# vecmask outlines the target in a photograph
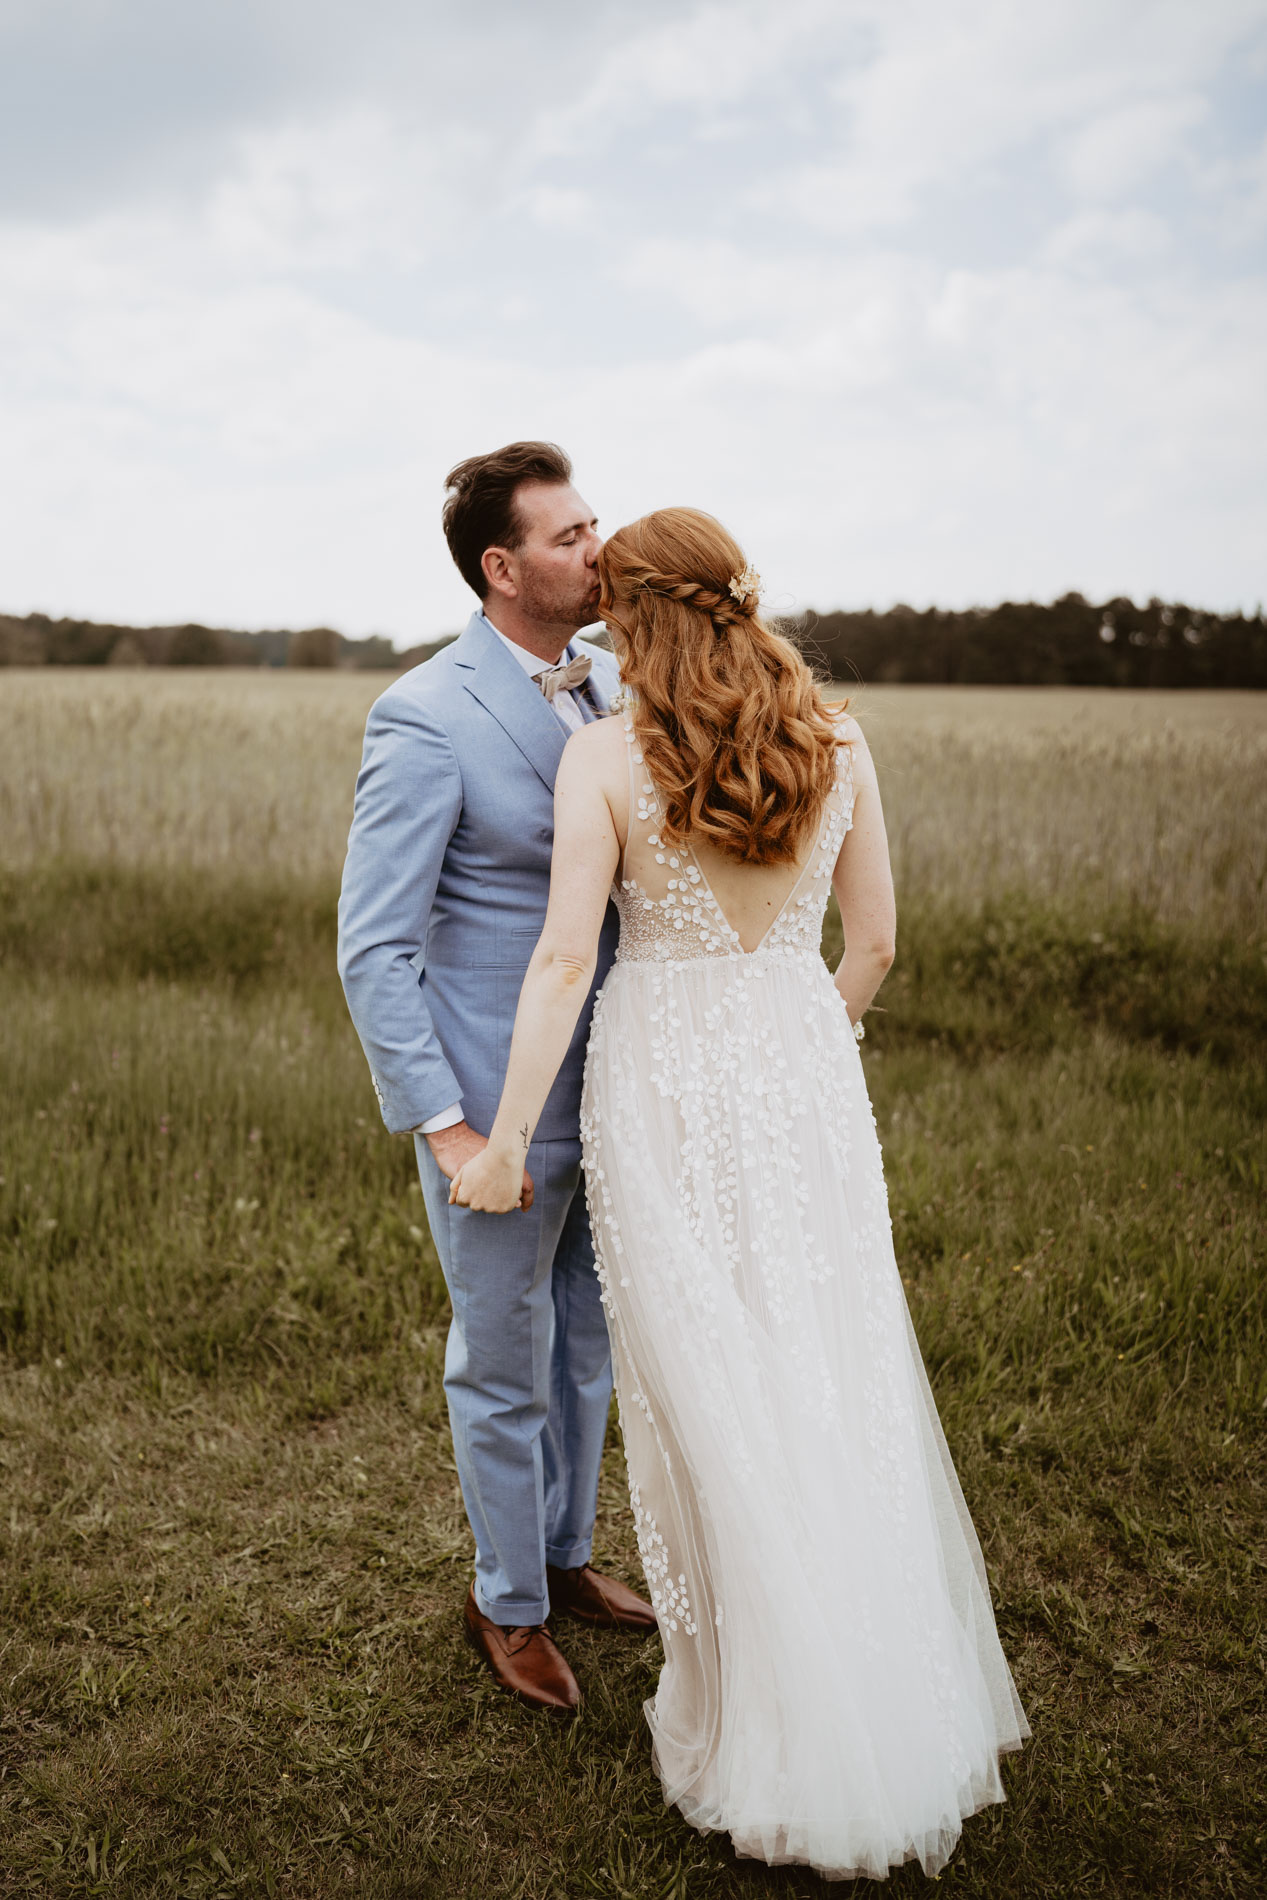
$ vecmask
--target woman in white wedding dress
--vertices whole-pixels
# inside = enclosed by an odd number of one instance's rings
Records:
[[[628,707],[571,739],[558,774],[553,868],[548,916],[522,990],[502,1102],[487,1147],[454,1177],[453,1199],[498,1213],[519,1206],[524,1152],[589,988],[608,893],[620,909],[620,949],[594,1011],[582,1112],[586,1181],[613,1356],[638,1541],[667,1659],[647,1715],[665,1796],[696,1828],[729,1832],[738,1855],[809,1865],[828,1877],[879,1876],[913,1856],[935,1874],[951,1853],[966,1815],[1003,1798],[998,1761],[1029,1733],[995,1629],[981,1554],[936,1414],[895,1265],[881,1157],[855,1033],[892,957],[892,886],[875,772],[857,724],[829,714],[800,655],[760,621],[756,580],[735,543],[710,516],[669,508],[620,530],[602,550],[603,611],[621,662]],[[845,927],[846,953],[833,981],[819,953],[824,904],[834,883]]]

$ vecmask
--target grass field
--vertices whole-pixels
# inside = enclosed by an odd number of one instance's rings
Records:
[[[333,904],[364,713],[378,683],[357,675],[110,674],[0,671],[0,1531],[0,1895],[48,1895],[675,1899],[823,1893],[813,1877],[741,1864],[662,1808],[639,1711],[658,1670],[658,1643],[567,1633],[587,1706],[570,1731],[534,1721],[496,1695],[457,1637],[470,1557],[439,1387],[446,1307],[406,1143],[384,1135],[333,972]],[[908,1295],[946,1428],[990,1564],[1001,1630],[1036,1734],[1008,1769],[1009,1805],[973,1821],[942,1884],[985,1900],[1074,1895],[1250,1895],[1266,1884],[1263,1461],[1267,1358],[1261,1279],[1267,1067],[1267,703],[1238,697],[887,688],[860,702],[882,775],[900,885],[899,955],[865,1044]],[[600,1498],[599,1560],[638,1580],[615,1432]],[[926,1886],[910,1868],[887,1883],[897,1897]]]

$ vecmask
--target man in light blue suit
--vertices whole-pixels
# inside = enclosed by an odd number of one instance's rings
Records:
[[[613,656],[574,638],[598,611],[596,518],[572,485],[569,459],[553,444],[525,442],[459,464],[450,474],[443,521],[452,554],[482,604],[458,640],[398,679],[370,710],[339,908],[339,971],[388,1130],[413,1131],[427,1214],[453,1305],[444,1379],[458,1471],[476,1548],[475,1579],[464,1610],[467,1633],[501,1685],[530,1705],[570,1713],[580,1702],[576,1680],[544,1623],[552,1611],[611,1628],[654,1629],[650,1605],[588,1564],[612,1375],[580,1171],[579,1106],[591,1004],[586,1007],[529,1151],[521,1211],[505,1219],[448,1204],[449,1178],[485,1142],[500,1096],[521,982],[544,920],[553,841],[553,783],[568,732],[605,713],[618,680]],[[601,983],[615,951],[616,919],[609,909],[594,983]]]

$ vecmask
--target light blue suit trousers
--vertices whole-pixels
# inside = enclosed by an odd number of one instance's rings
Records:
[[[369,713],[340,903],[339,966],[349,1009],[366,1053],[386,1126],[396,1132],[411,1129],[457,1100],[472,1127],[487,1133],[499,1100],[522,977],[544,920],[553,834],[553,784],[566,736],[558,716],[479,613],[456,642],[393,683]],[[549,1613],[544,1564],[568,1567],[588,1560],[611,1384],[610,1354],[594,1264],[580,1167],[579,1106],[592,992],[540,1121],[528,1163],[537,1194],[533,1210],[497,1217],[448,1206],[448,1185],[423,1138],[415,1137],[425,1205],[453,1308],[444,1373],[455,1457],[476,1549],[476,1598],[484,1613],[501,1625],[536,1624]],[[577,641],[593,660],[590,693],[601,711],[618,681],[612,655]],[[618,923],[610,907],[600,945],[596,990],[613,957]]]
[[[598,1290],[583,1183],[580,1139],[533,1142],[527,1162],[536,1190],[533,1209],[499,1218],[448,1204],[448,1184],[422,1136],[415,1141],[430,1226],[444,1269],[453,1311],[444,1374],[456,1463],[477,1548],[476,1596],[486,1616],[505,1625],[529,1625],[544,1621],[549,1609],[544,1564],[568,1568],[589,1561],[598,1482],[612,1382],[608,1335]],[[511,1246],[503,1230],[510,1223],[516,1228]]]

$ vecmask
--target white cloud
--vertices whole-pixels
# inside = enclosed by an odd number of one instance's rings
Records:
[[[1189,131],[1207,117],[1208,103],[1201,95],[1188,92],[1121,105],[1094,118],[1070,138],[1063,155],[1063,168],[1076,193],[1088,200],[1113,200],[1128,195],[1149,182],[1154,174],[1186,153]]]
[[[1267,135],[1256,148],[1231,158],[1205,163],[1197,168],[1197,188],[1204,202],[1212,229],[1230,250],[1245,252],[1261,245],[1267,234]]]
[[[1256,521],[1267,498],[1262,362],[1267,276],[1255,251],[1267,195],[1261,131],[1232,132],[1219,87],[1267,41],[1267,9],[1244,0],[1024,9],[996,0],[710,0],[671,20],[608,7],[570,38],[568,9],[483,8],[457,28],[384,2],[369,21],[374,60],[346,34],[347,84],[328,49],[257,109],[225,111],[207,134],[204,171],[109,188],[107,200],[0,225],[0,515],[9,527],[3,607],[250,625],[322,621],[414,639],[460,623],[469,602],[438,535],[440,481],[459,456],[523,434],[561,439],[606,523],[672,500],[713,508],[741,534],[783,604],[987,599],[1065,590],[1181,593],[1217,605],[1266,593]],[[262,15],[275,37],[292,16],[279,1]]]
[[[870,14],[869,0],[841,7],[837,0],[705,0],[688,13],[676,8],[672,17],[660,23],[639,21],[630,32],[615,34],[577,100],[561,109],[555,100],[538,114],[527,144],[530,155],[583,154],[607,143],[626,140],[630,130],[665,110],[691,114],[694,136],[761,136],[760,103],[792,63],[815,55],[847,26],[851,13]],[[746,121],[735,116],[735,109],[746,104],[751,108]]]
[[[387,261],[395,268],[419,263],[431,253],[459,210],[445,172],[461,163],[461,136],[441,154],[433,141],[395,122],[381,109],[361,105],[316,124],[300,122],[242,134],[234,144],[231,164],[212,186],[205,208],[205,242],[225,268],[276,276],[289,270],[349,272]]]
[[[591,194],[581,189],[540,184],[524,193],[524,202],[529,216],[542,227],[570,230],[582,229],[594,214],[594,201]]]
[[[1137,208],[1122,211],[1092,210],[1080,212],[1052,230],[1042,246],[1042,259],[1056,269],[1110,270],[1123,262],[1146,264],[1166,257],[1172,247],[1172,232],[1166,220],[1155,213]]]
[[[1145,5],[1144,0],[1064,0],[1059,8],[1018,7],[1012,0],[898,0],[866,10],[874,30],[871,57],[827,58],[835,95],[844,109],[834,152],[766,180],[760,196],[825,231],[849,233],[899,224],[917,213],[925,196],[996,181],[1001,167],[1015,164],[1054,139],[1062,168],[1076,191],[1094,198],[1125,187],[1164,161],[1205,108],[1193,85],[1210,80],[1237,41],[1267,20],[1257,0],[1193,7],[1184,0]]]

